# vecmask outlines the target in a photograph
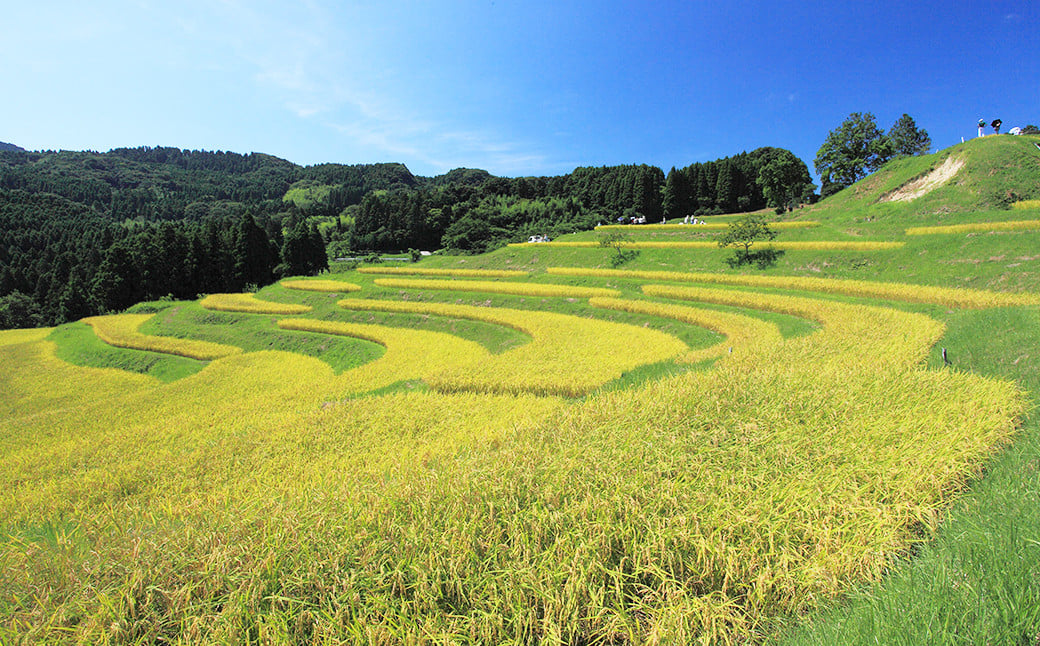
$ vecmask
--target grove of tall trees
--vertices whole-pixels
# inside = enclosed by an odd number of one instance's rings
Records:
[[[0,328],[52,325],[98,313],[119,311],[145,299],[180,298],[262,286],[285,275],[312,275],[328,269],[329,257],[417,249],[441,249],[456,253],[480,253],[536,233],[555,236],[623,218],[644,218],[650,222],[689,215],[753,210],[808,199],[813,189],[804,163],[788,151],[771,147],[665,172],[648,164],[577,168],[566,176],[498,178],[483,170],[460,168],[434,178],[414,176],[402,163],[301,166],[267,155],[141,147],[108,152],[0,150]]]

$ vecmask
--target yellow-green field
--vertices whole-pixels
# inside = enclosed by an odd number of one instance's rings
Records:
[[[201,360],[210,360],[238,353],[240,348],[202,341],[145,335],[138,332],[138,328],[145,322],[152,318],[152,314],[119,314],[114,315],[90,317],[82,320],[94,328],[95,333],[100,339],[111,346],[170,354]]]
[[[874,588],[909,570],[944,534],[970,534],[946,523],[981,511],[986,488],[1023,491],[1024,503],[1003,505],[1008,514],[1030,509],[1040,457],[1029,453],[1016,468],[999,466],[1025,434],[1033,438],[1040,297],[1003,280],[944,279],[970,252],[993,256],[994,236],[952,238],[906,235],[906,223],[817,208],[783,230],[819,238],[787,242],[786,265],[753,273],[698,264],[711,251],[647,245],[629,269],[607,269],[610,250],[579,239],[506,248],[483,257],[435,257],[415,267],[375,267],[271,285],[254,294],[222,294],[89,319],[76,329],[109,352],[197,358],[193,371],[167,381],[128,370],[68,363],[52,329],[0,332],[0,644],[760,644],[780,640],[826,608],[837,607],[833,643],[845,643],[851,598],[866,594],[866,643],[888,643],[896,619],[874,620]],[[1040,543],[980,521],[994,549],[1027,574],[1014,586],[977,566],[974,546],[925,584],[941,591],[916,622],[939,643],[1036,643],[1040,621],[1035,582]],[[990,630],[990,615],[978,620],[978,635],[944,627],[970,614],[957,595],[995,606],[1008,631]],[[1019,226],[1007,271],[1020,267],[1040,233]],[[895,614],[917,618],[914,597],[900,596]],[[903,183],[881,174],[877,193]],[[875,259],[895,253],[894,269]]]
[[[613,224],[596,226],[595,231],[621,231],[636,234],[646,231],[688,232],[693,233],[705,231],[721,231],[728,228],[728,224],[721,222],[705,223],[696,225],[671,223],[657,224],[631,225]],[[819,222],[804,220],[796,221],[777,221],[768,223],[769,228],[779,231],[795,229],[811,228],[819,226]]]
[[[786,241],[768,242],[764,244],[778,250],[875,251],[898,249],[905,244],[900,241],[849,241],[845,240],[831,241]],[[675,241],[637,240],[626,243],[626,247],[633,249],[712,250],[719,248],[716,241]],[[532,246],[566,248],[592,248],[601,246],[601,242],[589,241],[554,241],[545,243],[511,243],[510,247],[523,247]]]
[[[937,520],[940,508],[1011,435],[1025,404],[1015,384],[922,364],[945,328],[925,314],[809,297],[647,282],[671,276],[630,272],[625,289],[584,290],[595,297],[582,313],[553,313],[550,295],[573,302],[578,286],[503,282],[343,280],[369,286],[317,317],[311,301],[281,303],[248,295],[207,297],[203,307],[251,313],[296,313],[276,323],[284,331],[361,338],[387,347],[379,360],[338,375],[318,359],[285,352],[251,352],[217,357],[201,372],[168,384],[118,371],[75,367],[57,362],[41,333],[4,332],[0,339],[5,364],[2,436],[3,515],[10,534],[4,547],[5,631],[32,641],[194,642],[251,641],[421,643],[460,640],[476,643],[557,642],[744,643],[767,635],[777,618],[800,614],[851,585],[881,576],[893,554],[909,549]],[[519,330],[531,340],[499,355],[451,334],[337,319],[347,312],[392,312],[490,323]],[[542,296],[537,309],[430,301],[445,289]],[[597,389],[642,366],[714,360],[713,365],[619,388]],[[147,347],[157,338],[135,332],[147,314],[93,319],[96,332]],[[693,347],[658,329],[661,320],[706,327],[726,336],[713,346]],[[818,331],[786,338],[760,312],[777,312],[816,321]],[[400,300],[370,299],[368,289],[399,289]],[[626,312],[626,322],[607,320],[612,312]]]

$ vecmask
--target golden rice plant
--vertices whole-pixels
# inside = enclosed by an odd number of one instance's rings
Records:
[[[1040,220],[1020,220],[1018,221],[986,222],[967,223],[963,224],[939,226],[912,227],[905,230],[905,235],[922,235],[945,234],[1023,230],[1040,230]]]
[[[828,353],[838,355],[850,347],[862,347],[867,340],[883,338],[887,340],[883,344],[879,341],[864,356],[857,356],[851,351],[846,361],[865,361],[873,365],[883,365],[891,369],[897,366],[913,367],[923,360],[928,350],[942,335],[945,328],[941,323],[926,316],[892,309],[786,295],[667,285],[644,285],[642,289],[649,296],[718,304],[788,314],[818,321],[825,327],[819,334],[828,341],[822,345]],[[810,356],[801,356],[800,361],[812,361]],[[876,330],[880,326],[888,329]]]
[[[586,487],[615,489],[613,514],[626,518],[597,536],[587,536],[580,544],[604,564],[586,575],[589,603],[605,591],[594,583],[601,576],[613,583],[626,562],[609,554],[619,543],[633,570],[644,573],[663,597],[675,595],[673,604],[637,603],[648,622],[638,629],[642,640],[663,632],[681,643],[748,643],[771,617],[800,613],[858,582],[880,578],[892,556],[920,540],[920,530],[934,527],[936,510],[1011,433],[1024,401],[1011,384],[952,372],[895,371],[859,363],[855,356],[868,354],[877,336],[835,354],[828,349],[833,336],[820,333],[790,340],[770,361],[721,363],[719,370],[678,376],[634,392],[605,393],[582,406],[558,432],[575,440],[555,460]],[[548,500],[565,497],[553,474],[543,474]],[[559,549],[546,558],[563,558],[569,550]],[[583,519],[590,528],[598,523],[587,515]],[[662,465],[640,478],[650,464]]]
[[[211,294],[202,299],[199,304],[206,309],[257,314],[293,315],[309,312],[312,308],[308,305],[279,303],[257,299],[253,293],[240,293],[238,294]]]
[[[345,372],[336,379],[336,384],[345,391],[360,392],[375,390],[400,381],[429,378],[447,369],[468,370],[490,358],[490,353],[481,345],[447,333],[376,325],[296,318],[278,320],[278,328],[354,337],[380,344],[386,348],[386,353],[375,361]]]
[[[648,301],[608,298],[593,298],[589,301],[592,306],[672,319],[707,328],[724,335],[726,340],[708,348],[691,350],[678,360],[687,363],[694,363],[732,353],[735,347],[739,353],[756,353],[758,345],[773,346],[781,344],[783,338],[776,325],[754,317],[726,312]]]
[[[52,342],[34,340],[0,345],[0,547],[3,630],[44,643],[172,642],[203,643],[275,642],[748,644],[762,641],[778,620],[799,615],[882,574],[934,527],[943,508],[1012,433],[1027,401],[1013,383],[950,370],[924,371],[921,360],[944,331],[941,323],[919,313],[788,295],[651,284],[644,290],[653,296],[781,312],[821,322],[821,330],[794,338],[747,344],[709,371],[690,372],[619,391],[599,391],[576,403],[538,396],[453,392],[408,392],[344,399],[356,387],[317,358],[271,351],[234,354],[172,384],[120,371],[73,367],[54,358]],[[344,300],[344,307],[472,318],[527,331],[533,341],[501,355],[472,354],[471,389],[505,390],[546,376],[580,384],[583,372],[661,360],[650,329],[547,313],[429,303]],[[283,327],[357,336],[409,350],[368,385],[413,378],[445,379],[445,390],[468,383],[437,371],[469,350],[433,348],[451,340],[415,337],[384,327],[289,319]],[[692,306],[612,299],[601,304],[693,321]],[[719,319],[717,323],[736,335],[741,321]]]
[[[109,345],[116,347],[175,355],[203,361],[209,361],[241,352],[240,348],[212,342],[161,336],[146,335],[137,331],[142,324],[152,318],[155,314],[117,314],[85,318],[83,321],[91,326],[99,339]]]
[[[695,233],[702,231],[714,231],[725,230],[729,228],[729,223],[723,222],[711,222],[695,225],[676,223],[659,223],[640,225],[608,224],[595,226],[596,231],[607,230],[617,230],[635,233],[646,231],[688,232]],[[816,221],[780,221],[766,223],[770,228],[776,230],[789,230],[819,227],[820,223]]]
[[[1023,210],[1040,209],[1040,200],[1033,199],[1035,200],[1023,200],[1015,202],[1011,204],[1011,208],[1017,210]]]
[[[280,285],[286,288],[299,290],[325,292],[342,292],[340,293],[352,292],[361,290],[361,286],[355,284],[342,281],[328,280],[284,280],[280,282]]]
[[[532,342],[498,355],[490,356],[478,365],[465,368],[449,368],[426,379],[431,386],[443,392],[473,391],[503,393],[528,393],[570,397],[581,396],[636,367],[672,358],[686,350],[687,346],[671,335],[637,326],[548,312],[409,301],[383,301],[347,299],[339,302],[340,306],[352,310],[415,313],[482,321],[510,327],[532,336]]]
[[[464,280],[386,279],[375,279],[374,283],[379,286],[403,289],[421,289],[455,291],[479,292],[538,297],[583,298],[619,296],[619,292],[613,289],[540,283],[518,282],[503,282]]]
[[[687,282],[787,289],[922,303],[930,303],[953,307],[975,309],[1010,306],[1040,304],[1040,297],[1030,294],[1015,294],[963,288],[952,288],[912,284],[809,277],[748,275],[684,272],[599,269],[572,267],[549,267],[547,273],[556,275],[638,279],[643,280]]]
[[[450,268],[397,267],[381,267],[370,266],[357,268],[358,273],[393,275],[436,276],[445,277],[468,278],[516,278],[528,276],[529,272],[518,270],[497,270]]]
[[[171,642],[235,643],[260,633],[273,642],[353,642],[361,635],[384,643],[519,643],[524,641],[746,644],[761,640],[778,619],[798,615],[864,581],[878,578],[934,524],[940,509],[1011,433],[1025,400],[1013,385],[963,372],[920,370],[920,361],[942,326],[919,314],[812,299],[703,290],[685,297],[782,311],[824,322],[819,332],[757,347],[706,372],[687,373],[622,391],[603,391],[570,405],[544,397],[424,392],[345,400],[332,368],[317,359],[279,351],[232,355],[196,374],[158,388],[142,388],[102,401],[80,400],[0,422],[0,510],[6,539],[0,542],[6,620],[48,642],[98,643],[126,638],[152,626]],[[84,369],[46,363],[46,341],[0,347],[4,367],[15,365],[17,379],[55,381]],[[610,327],[589,340],[602,362],[637,339]],[[0,370],[0,402],[12,375]],[[31,372],[41,358],[51,372],[38,377]],[[474,307],[503,322],[509,313]],[[53,542],[32,532],[52,526]],[[90,380],[74,383],[90,395]]]
[[[23,423],[24,418],[36,416],[48,411],[62,411],[73,407],[101,405],[110,398],[157,387],[162,383],[153,377],[111,368],[94,368],[71,365],[57,358],[55,354],[56,345],[50,341],[30,338],[29,331],[19,331],[18,335],[0,335],[20,337],[23,342],[0,345],[0,406],[0,426],[8,422],[16,427]]]
[[[30,328],[28,329],[14,329],[0,330],[0,347],[10,345],[42,340],[44,338],[49,335],[53,328]]]
[[[773,241],[764,244],[775,249],[791,251],[876,251],[897,249],[905,246],[905,242],[897,241]],[[632,249],[719,249],[718,243],[713,241],[651,241],[643,240],[628,242],[625,246]],[[578,248],[592,248],[602,246],[598,241],[554,241],[547,243],[510,243],[512,247],[532,245]]]

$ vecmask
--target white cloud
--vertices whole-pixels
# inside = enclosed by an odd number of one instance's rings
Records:
[[[207,55],[197,62],[199,69],[218,69],[250,79],[263,99],[264,95],[292,117],[328,129],[330,137],[314,146],[327,152],[330,140],[342,139],[343,159],[403,161],[425,173],[442,172],[458,166],[479,166],[500,174],[525,174],[544,165],[545,156],[533,151],[529,142],[519,141],[490,126],[475,129],[456,114],[438,111],[437,104],[446,105],[436,96],[424,97],[415,76],[422,64],[393,69],[381,35],[368,33],[363,10],[325,4],[315,0],[288,5],[227,0],[186,0],[189,6],[173,8],[160,2],[142,7],[159,23],[168,25],[186,49],[206,50]]]

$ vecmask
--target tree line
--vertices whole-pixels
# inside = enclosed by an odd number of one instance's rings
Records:
[[[821,197],[826,197],[854,184],[882,166],[885,162],[897,157],[927,154],[931,146],[931,138],[924,129],[918,128],[913,118],[905,113],[896,121],[887,133],[880,129],[873,114],[856,112],[850,114],[837,129],[829,132],[814,160],[815,169],[821,178]]]
[[[320,165],[304,167],[267,155],[141,147],[99,153],[90,151],[0,151],[0,328],[56,324],[94,314],[118,311],[140,301],[166,297],[181,298],[264,285],[282,276],[317,273],[327,268],[329,258],[370,253],[425,249],[462,253],[480,253],[535,234],[556,236],[620,219],[659,219],[788,204],[812,192],[805,164],[787,150],[768,148],[668,172],[647,164],[575,168],[570,174],[548,177],[498,178],[483,170],[460,168],[434,178],[415,176],[402,164]]]
[[[483,252],[537,233],[553,237],[602,223],[640,219],[651,222],[669,218],[755,210],[769,206],[788,209],[800,201],[812,201],[814,188],[806,164],[786,149],[764,148],[712,162],[697,163],[665,174],[659,167],[644,164],[578,168],[563,176],[505,178],[488,176],[476,184],[473,172],[466,173],[470,181],[463,183],[436,181],[408,191],[378,191],[367,194],[356,208],[347,210],[352,226],[333,243],[336,250],[396,251],[410,248],[445,249],[469,253]]]
[[[753,211],[768,207],[786,210],[800,202],[807,203],[813,201],[815,188],[805,163],[788,150],[764,146],[751,152],[704,163],[696,163],[681,169],[672,168],[667,177],[663,195],[664,214],[669,218]]]
[[[100,313],[119,311],[141,301],[165,298],[192,299],[203,293],[237,291],[266,284],[283,275],[315,274],[328,268],[325,245],[314,224],[298,214],[285,223],[247,213],[237,217],[115,223],[76,203],[56,195],[0,190],[0,328],[49,326]]]

